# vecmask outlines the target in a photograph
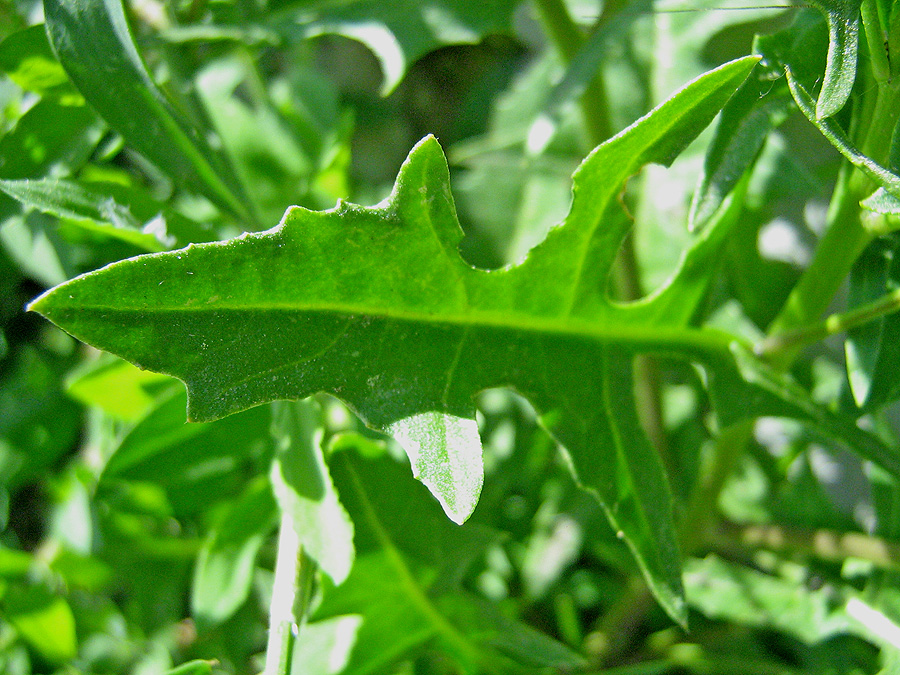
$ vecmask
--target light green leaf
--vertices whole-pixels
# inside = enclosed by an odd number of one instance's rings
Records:
[[[43,25],[38,24],[10,34],[0,42],[0,68],[18,85],[27,91],[32,91],[45,96],[51,96],[75,103],[82,97],[69,84],[68,77],[54,55],[47,39],[46,32]]]
[[[477,3],[466,0],[440,0],[424,3],[413,0],[396,0],[386,3],[375,0],[351,0],[338,3],[326,2],[310,2],[288,5],[294,16],[291,20],[293,26],[279,25],[280,32],[299,33],[303,38],[326,34],[338,34],[360,41],[371,49],[381,64],[384,80],[381,92],[386,95],[392,91],[403,78],[409,66],[427,53],[445,45],[478,42],[487,34],[510,31],[513,10],[520,0],[483,0]]]
[[[325,462],[321,446],[320,417],[318,407],[313,401],[274,403],[272,430],[276,445],[276,453],[270,474],[271,485],[280,510],[289,514],[305,554],[312,558],[336,584],[342,583],[349,573],[354,559],[353,524],[339,501]]]
[[[58,179],[37,180],[0,180],[0,190],[27,206],[57,217],[74,220],[83,228],[124,241],[148,252],[165,251],[174,241],[163,242],[153,233],[142,231],[141,226],[127,208],[101,192],[73,181]]]
[[[152,161],[177,184],[186,184],[247,223],[249,217],[242,187],[227,163],[215,153],[203,135],[178,113],[155,85],[132,38],[121,0],[45,0],[44,8],[47,31],[56,54],[72,81],[92,107],[131,145]]]
[[[568,217],[518,266],[489,272],[470,267],[457,253],[461,234],[450,192],[446,160],[435,138],[420,141],[402,167],[391,197],[371,209],[344,203],[325,213],[292,208],[276,229],[220,243],[131,259],[73,280],[35,301],[31,306],[78,337],[147,368],[174,375],[188,384],[190,418],[206,421],[267,401],[329,391],[347,402],[375,428],[387,430],[402,420],[432,413],[474,420],[473,395],[486,388],[510,385],[531,401],[545,425],[563,447],[579,483],[595,495],[632,548],[665,609],[681,622],[685,618],[668,485],[658,458],[642,434],[631,401],[631,359],[637,351],[663,351],[693,358],[730,359],[729,336],[686,326],[706,290],[714,256],[727,230],[709,227],[687,252],[672,282],[645,301],[626,306],[612,303],[602,290],[629,224],[615,215],[623,182],[647,162],[669,163],[706,126],[757,61],[751,56],[725,65],[695,80],[663,105],[594,151],[574,174],[574,201]],[[419,442],[459,440],[472,446],[436,448],[448,464],[429,468],[429,480],[440,486],[455,484],[462,470],[470,494],[476,454],[471,428],[428,436],[436,417],[428,425],[402,423],[401,431]],[[469,506],[449,503],[452,510],[464,515]]]
[[[266,538],[274,529],[277,522],[277,510],[267,479],[260,477],[250,483],[237,501],[231,504],[211,531],[197,559],[191,592],[191,610],[194,617],[204,625],[218,624],[231,617],[246,600],[251,590],[257,555]]]
[[[856,76],[861,0],[811,0],[811,4],[825,15],[829,30],[829,42],[827,59],[823,82],[815,107],[815,120],[822,120],[835,114],[843,107],[850,95]]]
[[[178,385],[175,381],[159,374],[140,370],[129,363],[116,358],[101,358],[94,362],[85,364],[67,377],[66,388],[68,395],[85,404],[99,407],[107,414],[126,421],[137,422],[155,407],[156,399],[152,391],[158,393],[160,389],[170,385]]]
[[[797,638],[808,644],[813,644],[837,634],[850,632],[848,617],[843,609],[835,608],[828,594],[812,592],[799,580],[774,576],[730,563],[713,556],[709,556],[701,560],[695,559],[686,563],[685,580],[690,604],[710,618],[729,620],[742,624],[776,628]]]
[[[164,673],[164,675],[212,675],[212,667],[216,662],[204,660],[192,660]]]
[[[44,586],[35,585],[25,587],[11,586],[3,598],[4,618],[10,622],[24,640],[29,644],[46,660],[55,664],[61,664],[75,657],[77,653],[77,641],[74,618],[68,603],[62,597],[55,595]]]

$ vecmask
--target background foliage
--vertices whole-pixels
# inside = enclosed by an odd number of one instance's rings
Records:
[[[292,648],[295,673],[603,672],[618,673],[894,673],[900,666],[899,498],[896,232],[900,223],[900,4],[818,1],[808,8],[728,8],[728,3],[465,0],[190,0],[16,0],[0,6],[0,661],[2,673],[278,673],[265,652],[276,561],[286,549],[285,513],[303,548],[300,634]],[[58,288],[32,306],[75,335],[152,370],[87,347],[23,307],[43,291],[116,261],[149,253]],[[272,384],[267,376],[324,344],[329,357]],[[310,302],[298,320],[269,305]],[[340,329],[321,313],[356,306]]]

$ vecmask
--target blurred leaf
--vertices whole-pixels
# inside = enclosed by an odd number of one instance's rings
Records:
[[[43,25],[38,24],[9,35],[0,42],[0,67],[14,82],[25,90],[34,92],[46,97],[62,98],[66,103],[77,103],[81,97],[71,85],[65,72],[53,54]]]
[[[861,0],[811,0],[810,4],[820,10],[826,17],[829,30],[829,41],[827,62],[821,89],[815,107],[814,120],[823,120],[834,115],[843,107],[850,95],[856,76]]]
[[[710,618],[722,619],[746,625],[765,626],[775,628],[809,644],[815,643],[837,634],[850,632],[848,619],[839,600],[830,598],[828,594],[810,591],[798,579],[782,578],[730,563],[711,555],[705,558],[687,561],[685,565],[685,581],[689,603]]]
[[[178,386],[175,382],[166,376],[138,369],[129,363],[116,358],[100,358],[93,362],[84,364],[67,378],[66,389],[68,394],[84,404],[98,407],[111,416],[130,422],[137,422],[155,406],[156,398],[150,390],[158,391],[167,385]]]
[[[295,402],[274,402],[272,432],[275,439],[276,452],[270,475],[272,489],[281,511],[290,515],[304,552],[337,584],[343,583],[349,573],[354,559],[353,536],[353,524],[339,501],[324,461],[321,445],[320,416],[318,407],[314,402],[308,400]]]
[[[48,35],[56,53],[73,82],[86,99],[127,142],[156,164],[178,185],[187,184],[245,222],[250,220],[242,187],[230,168],[212,149],[203,135],[177,113],[153,82],[133,41],[120,0],[45,0],[44,5]]]
[[[900,396],[900,374],[894,366],[900,358],[900,316],[893,313],[852,329],[848,332],[845,346],[849,384],[858,407],[869,410],[880,407]],[[900,257],[898,253],[900,237],[891,235],[876,240],[861,254],[851,272],[848,299],[848,308],[853,308],[877,299],[900,286]]]
[[[101,482],[121,479],[150,481],[164,487],[176,511],[180,513],[194,513],[208,508],[212,504],[238,491],[246,480],[245,474],[248,470],[255,476],[254,464],[264,461],[270,450],[268,441],[269,409],[259,408],[213,423],[185,423],[185,392],[181,386],[164,390],[158,397],[156,407],[122,437],[115,452],[108,461],[101,477]]]
[[[0,546],[0,578],[5,579],[20,579],[25,577],[30,571],[34,564],[32,556],[24,551],[8,548],[4,546]]]
[[[63,394],[59,380],[62,367],[40,353],[30,344],[16,351],[13,361],[0,378],[0,482],[13,489],[45,472],[64,454],[74,448],[81,426],[81,415],[78,406]]]
[[[259,477],[250,483],[235,503],[229,506],[212,529],[197,559],[191,593],[191,612],[201,625],[218,624],[231,617],[246,600],[251,590],[257,555],[263,543],[273,530],[277,522],[277,511],[268,480],[263,477]]]
[[[164,675],[212,675],[213,672],[212,667],[217,664],[213,661],[203,660],[193,660],[166,672]]]
[[[304,625],[299,639],[295,641],[293,663],[303,664],[303,675],[336,675],[346,673],[352,651],[356,642],[356,636],[363,619],[359,615],[348,615],[327,619]]]
[[[89,157],[102,135],[102,127],[95,113],[86,106],[68,106],[49,100],[41,100],[28,110],[17,122],[13,129],[0,138],[0,178],[8,179],[41,178],[48,176],[65,176],[81,166]]]
[[[446,159],[433,137],[419,142],[402,168],[390,200],[370,209],[342,203],[330,212],[289,211],[279,227],[264,234],[124,262],[70,282],[31,305],[84,339],[145,367],[171,373],[188,383],[192,418],[213,419],[265,401],[329,391],[347,401],[376,428],[402,430],[399,437],[415,466],[422,447],[434,453],[428,479],[453,520],[464,521],[475,506],[482,463],[475,445],[473,395],[488,387],[512,385],[534,404],[544,424],[563,445],[580,484],[597,497],[634,552],[659,601],[678,622],[685,619],[679,580],[680,567],[667,482],[658,458],[641,431],[630,392],[633,351],[664,349],[693,358],[727,359],[729,337],[685,326],[705,293],[714,256],[727,228],[712,228],[692,245],[671,283],[644,303],[616,306],[601,291],[630,223],[612,216],[619,208],[616,198],[625,180],[647,161],[669,163],[705,127],[758,60],[749,56],[711,71],[590,155],[574,175],[576,198],[568,218],[519,266],[488,272],[470,268],[457,254],[460,232],[448,186]]]
[[[74,220],[80,226],[105,235],[118,238],[147,252],[158,252],[168,248],[156,235],[142,231],[138,223],[127,208],[105,194],[75,182],[58,179],[38,180],[0,180],[0,190],[27,206],[58,217]]]
[[[45,659],[54,664],[62,664],[77,656],[77,642],[74,617],[68,604],[62,597],[53,594],[45,587],[37,584],[25,587],[11,586],[2,600],[4,616],[15,628],[24,640],[30,645]]]
[[[278,25],[276,29],[289,33],[299,32],[302,37],[311,37],[324,34],[338,34],[361,42],[371,49],[381,64],[384,80],[381,93],[388,95],[404,77],[409,66],[425,54],[442,46],[462,43],[477,44],[485,35],[510,31],[513,11],[519,0],[485,0],[475,3],[465,0],[436,0],[426,3],[409,0],[397,0],[387,3],[376,0],[353,0],[337,3],[322,1],[297,3],[286,0],[279,3],[283,8],[277,15],[289,12],[293,13],[292,26],[285,24]]]

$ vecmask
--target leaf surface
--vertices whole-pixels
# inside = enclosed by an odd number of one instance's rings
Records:
[[[850,95],[856,76],[861,0],[812,0],[811,4],[825,14],[829,31],[829,41],[825,73],[820,92],[815,105],[815,119],[822,120],[835,114],[843,107]]]
[[[56,54],[75,86],[111,127],[121,134],[126,141],[153,162],[177,183],[186,183],[227,211],[241,218],[248,219],[242,187],[230,167],[212,148],[205,138],[173,107],[154,83],[131,35],[121,0],[45,0],[44,9],[47,31]]]
[[[574,201],[568,217],[518,266],[492,271],[473,269],[458,255],[461,234],[450,190],[446,160],[435,138],[426,138],[412,150],[388,199],[370,209],[342,202],[329,212],[290,209],[278,228],[220,243],[134,258],[77,278],[35,301],[32,307],[81,339],[150,369],[172,374],[188,384],[190,418],[207,421],[267,401],[329,391],[349,403],[372,427],[395,432],[416,465],[415,443],[433,453],[420,469],[452,518],[463,521],[475,506],[481,470],[474,426],[474,394],[491,387],[511,386],[532,402],[543,423],[561,444],[580,484],[598,498],[631,547],[663,607],[681,622],[685,616],[669,489],[660,462],[638,424],[631,392],[633,355],[643,351],[674,353],[690,358],[730,358],[728,336],[686,325],[704,294],[723,229],[711,227],[695,240],[672,281],[647,300],[625,306],[613,303],[604,292],[612,263],[630,224],[614,215],[622,183],[648,161],[668,163],[705,127],[755,64],[754,56],[728,63],[694,81],[660,107],[593,152],[574,175]]]

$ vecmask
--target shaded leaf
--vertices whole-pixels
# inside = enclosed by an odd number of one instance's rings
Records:
[[[200,132],[178,114],[153,82],[132,38],[120,0],[45,0],[44,7],[46,24],[51,43],[60,61],[74,84],[105,121],[129,143],[169,175],[176,184],[187,184],[226,210],[246,221],[249,217],[241,185],[228,166],[212,149]],[[108,95],[111,89],[117,92],[115,96]]]
[[[276,27],[280,32],[297,33],[303,37],[311,37],[324,34],[338,34],[361,42],[371,49],[381,64],[384,80],[381,93],[388,94],[399,84],[411,64],[430,51],[449,44],[478,43],[485,35],[510,31],[513,10],[520,0],[485,0],[474,3],[467,0],[436,0],[426,3],[410,0],[397,0],[387,3],[370,0],[351,0],[347,2],[335,3],[327,2],[283,3],[294,16],[291,21],[293,26],[282,24]]]
[[[669,163],[705,127],[758,60],[749,56],[711,71],[591,154],[575,174],[575,199],[567,219],[518,266],[487,272],[469,267],[457,252],[461,236],[450,192],[446,161],[436,139],[426,138],[413,149],[388,200],[370,209],[344,203],[325,213],[291,209],[275,230],[230,241],[132,259],[76,279],[35,301],[31,306],[76,335],[142,366],[177,376],[188,384],[190,417],[200,420],[215,418],[266,401],[328,391],[352,405],[373,427],[388,430],[399,421],[429,412],[473,420],[473,395],[486,388],[511,385],[531,401],[545,425],[561,443],[581,485],[596,495],[634,552],[664,608],[680,622],[684,617],[670,497],[662,466],[642,432],[631,403],[631,358],[638,351],[665,351],[697,358],[728,355],[728,336],[686,326],[706,290],[714,255],[727,228],[711,228],[691,246],[672,282],[649,299],[626,307],[612,303],[602,291],[629,223],[612,215],[619,209],[617,198],[623,182],[647,161]],[[453,461],[430,469],[440,485],[454,484]],[[446,454],[470,462],[470,476],[478,453],[461,448]],[[473,443],[470,432],[443,436],[450,442]]]
[[[193,660],[166,672],[164,675],[212,675],[212,667],[216,665],[214,661],[200,660]]]
[[[0,44],[0,68],[18,85],[27,91],[33,91],[43,96],[68,97],[71,102],[76,102],[81,98],[71,85],[65,72],[53,54],[43,25],[38,24],[8,35]]]

